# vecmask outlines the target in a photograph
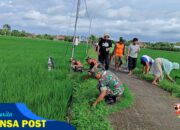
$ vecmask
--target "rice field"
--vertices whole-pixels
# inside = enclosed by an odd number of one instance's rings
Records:
[[[8,103],[21,102],[26,104],[30,110],[37,115],[47,119],[59,120],[64,121],[68,121],[78,129],[113,129],[108,119],[108,115],[114,112],[130,107],[133,103],[133,97],[131,93],[128,89],[128,87],[125,88],[125,95],[122,100],[116,105],[112,107],[109,107],[103,102],[100,103],[97,108],[92,108],[91,104],[96,98],[98,94],[96,87],[98,81],[94,79],[83,80],[87,76],[87,72],[81,73],[76,73],[70,72],[70,67],[69,60],[71,56],[71,49],[70,45],[67,52],[67,56],[65,56],[66,51],[68,43],[64,42],[33,39],[13,37],[8,37],[0,36],[0,81],[0,103]],[[75,57],[83,63],[85,62],[86,52],[84,45],[78,45],[76,48]],[[49,55],[53,57],[55,61],[55,69],[48,73],[47,63]],[[89,49],[89,53],[93,58],[97,57],[93,49]]]
[[[157,50],[145,49],[141,49],[141,50],[138,61],[138,67],[136,71],[136,75],[137,73],[140,77],[144,78],[149,81],[152,82],[153,78],[153,76],[151,75],[142,75],[142,65],[140,63],[140,57],[143,55],[148,55],[155,59],[155,58],[160,57],[168,59],[173,62],[177,62],[180,63],[180,52],[167,51]],[[171,93],[175,96],[180,97],[180,79],[177,80],[175,84],[170,82],[166,79],[164,80],[160,83],[160,87],[161,87],[165,90],[170,92]],[[170,75],[173,78],[175,78],[175,76],[180,76],[180,69],[178,70],[173,70]]]
[[[68,103],[71,97],[73,89],[73,83],[77,81],[75,76],[69,74],[69,59],[71,55],[71,48],[69,45],[67,56],[65,56],[66,48],[68,43],[63,42],[34,39],[0,36],[0,98],[0,103],[9,103],[20,102],[24,103],[36,114],[42,117],[50,119],[65,120],[66,115],[67,111]],[[82,60],[85,56],[85,52],[84,47],[85,46],[81,45],[76,48],[76,57]],[[49,56],[53,57],[55,61],[55,68],[52,72],[48,72],[47,65],[47,61]]]

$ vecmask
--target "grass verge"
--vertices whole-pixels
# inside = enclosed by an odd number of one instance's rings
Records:
[[[164,80],[160,82],[160,87],[166,91],[170,92],[172,95],[172,96],[179,97],[180,97],[180,84],[179,86],[176,82],[176,84],[172,83],[167,80]],[[141,70],[137,68],[135,71],[135,73],[137,76],[150,82],[152,82],[154,78],[153,75],[146,75],[142,74],[142,71]]]
[[[91,105],[96,99],[99,93],[97,89],[96,88],[97,82],[98,84],[97,80],[94,79],[82,80],[85,74],[83,74],[81,78],[80,76],[79,82],[77,82],[74,88],[73,101],[71,115],[71,122],[69,122],[77,128],[77,130],[111,130],[113,129],[111,124],[108,118],[109,115],[120,110],[125,109],[129,107],[133,104],[133,97],[127,86],[125,84],[125,91],[121,101],[114,105],[108,105],[103,101],[99,104],[98,104],[96,108],[91,107]]]

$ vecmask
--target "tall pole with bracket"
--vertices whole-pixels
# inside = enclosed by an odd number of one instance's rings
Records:
[[[74,29],[73,42],[72,54],[71,58],[74,58],[75,47],[76,37],[77,24],[79,16],[80,4],[80,0],[77,1],[77,6],[76,15]]]

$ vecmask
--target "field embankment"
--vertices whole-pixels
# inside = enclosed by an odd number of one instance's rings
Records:
[[[143,55],[148,55],[155,59],[156,58],[158,57],[162,57],[168,59],[173,62],[177,62],[180,63],[180,52],[167,51],[157,50],[146,49],[142,49],[139,56],[140,57]],[[175,84],[170,82],[166,79],[164,80],[160,83],[160,88],[161,86],[164,90],[168,91],[174,95],[178,97],[180,97],[180,80],[179,78]],[[136,74],[137,74],[142,78],[147,79],[145,80],[152,81],[153,79],[153,75],[143,75],[142,72],[142,65],[140,63],[140,58],[138,60],[138,68],[136,70]],[[170,75],[174,78],[176,77],[174,76],[180,76],[180,69],[178,70],[173,70]]]

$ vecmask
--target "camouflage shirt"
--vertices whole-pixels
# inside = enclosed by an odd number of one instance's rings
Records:
[[[102,90],[100,91],[107,90],[107,95],[114,95],[112,96],[122,95],[124,91],[124,88],[122,83],[117,76],[113,73],[109,71],[104,71],[101,78],[100,77],[99,84],[99,89]]]

